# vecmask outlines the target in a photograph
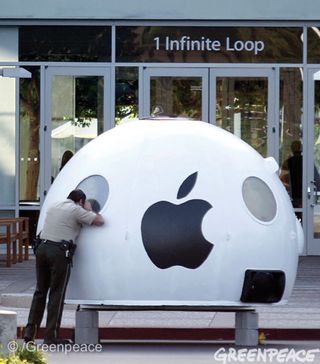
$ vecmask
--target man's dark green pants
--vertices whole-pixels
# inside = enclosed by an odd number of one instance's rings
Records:
[[[25,338],[34,339],[38,328],[40,327],[45,309],[47,296],[49,291],[49,296],[47,310],[47,316],[46,329],[44,339],[48,341],[53,341],[58,338],[58,332],[60,327],[62,315],[65,293],[70,274],[70,263],[63,250],[57,244],[47,240],[40,245],[36,254],[36,270],[37,286],[33,298],[28,319],[28,323],[25,330]]]

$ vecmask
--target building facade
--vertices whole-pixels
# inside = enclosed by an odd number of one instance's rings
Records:
[[[71,155],[100,133],[135,118],[163,115],[193,118],[217,125],[230,131],[246,141],[263,156],[272,156],[279,162],[281,178],[291,197],[296,214],[302,221],[306,240],[305,255],[320,255],[320,177],[320,20],[320,5],[314,0],[304,3],[296,1],[272,1],[262,4],[249,0],[238,2],[228,0],[223,2],[203,0],[197,2],[164,0],[156,4],[148,1],[120,1],[112,3],[94,0],[89,5],[82,1],[41,1],[31,0],[22,4],[17,0],[4,0],[0,15],[0,64],[3,76],[10,75],[10,69],[19,67],[31,73],[31,78],[0,77],[0,184],[0,216],[29,216],[35,226],[39,211],[49,188],[60,169],[67,152]],[[295,176],[289,175],[292,160],[288,161],[294,153]]]

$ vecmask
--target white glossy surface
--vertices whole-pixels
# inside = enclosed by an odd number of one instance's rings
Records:
[[[41,229],[47,207],[54,201],[61,200],[86,177],[97,174],[105,177],[109,185],[109,197],[101,212],[106,220],[104,227],[84,227],[80,236],[67,296],[72,302],[150,305],[174,304],[207,305],[242,305],[240,299],[245,269],[283,270],[286,275],[286,285],[282,303],[288,299],[295,281],[299,251],[304,242],[301,227],[297,222],[288,195],[277,175],[273,159],[264,159],[248,145],[233,135],[217,127],[198,121],[166,120],[145,120],[129,123],[112,129],[91,142],[76,154],[58,176],[50,189],[41,212],[38,230]],[[146,210],[155,203],[162,200],[178,205],[192,199],[204,199],[213,206],[205,214],[202,223],[202,231],[205,239],[215,245],[208,257],[199,268],[193,269],[178,266],[162,269],[153,264],[144,248],[141,233],[141,221]],[[242,182],[251,175],[263,180],[273,192],[277,206],[276,218],[269,222],[261,222],[250,213],[242,197]],[[184,180],[196,170],[198,175],[195,185],[186,197],[177,200],[178,189]]]

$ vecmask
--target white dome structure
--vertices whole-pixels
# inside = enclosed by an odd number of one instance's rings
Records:
[[[78,246],[75,256],[67,296],[68,302],[87,304],[118,305],[179,306],[184,305],[245,306],[263,303],[286,303],[294,285],[299,255],[303,247],[303,235],[301,226],[296,218],[288,195],[277,174],[278,165],[273,158],[264,158],[246,143],[225,130],[200,121],[167,119],[157,120],[150,119],[131,122],[105,132],[80,150],[62,170],[50,188],[40,215],[38,231],[41,229],[48,206],[52,203],[64,199],[74,188],[80,188],[86,193],[87,198],[96,200],[96,207],[107,221],[103,227],[84,227],[76,242]]]

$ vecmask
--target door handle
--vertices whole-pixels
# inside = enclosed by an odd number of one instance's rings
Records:
[[[314,200],[315,204],[318,204],[318,190],[316,184],[314,184]]]
[[[307,190],[308,200],[311,200],[312,195],[311,193],[311,189],[309,185]],[[313,197],[313,201],[310,205],[310,207],[315,207],[315,200]]]
[[[308,200],[312,200],[313,201],[310,205],[310,207],[314,208],[318,203],[318,191],[316,183],[316,181],[311,179],[310,184],[314,185],[313,186],[312,190],[310,186],[308,186],[307,191],[307,196]]]
[[[310,186],[308,186],[307,191],[307,197],[310,201],[311,197],[311,190]]]

